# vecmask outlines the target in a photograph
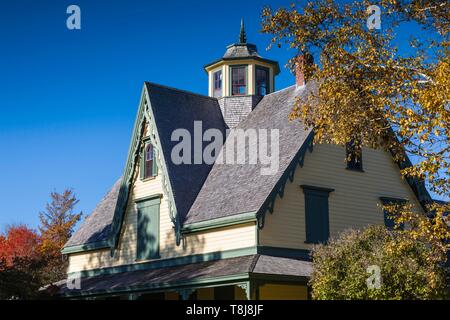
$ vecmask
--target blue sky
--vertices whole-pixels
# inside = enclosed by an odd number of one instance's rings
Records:
[[[261,55],[279,61],[282,70],[276,81],[277,90],[294,84],[294,78],[284,66],[293,53],[285,48],[265,51],[271,37],[259,33],[261,8],[268,3],[275,8],[289,5],[290,1],[259,0],[245,1],[228,0],[225,6],[221,1],[173,1],[39,0],[0,1],[0,169],[1,174],[0,193],[0,232],[6,224],[23,223],[35,228],[38,223],[38,212],[44,209],[51,191],[62,191],[68,187],[73,188],[80,200],[78,209],[88,214],[121,174],[126,158],[130,137],[143,83],[146,80],[200,93],[207,94],[207,78],[203,65],[222,56],[227,45],[237,41],[241,16],[245,19],[248,41],[257,44]],[[81,30],[71,31],[66,28],[66,9],[71,3],[81,7]]]
[[[221,1],[115,1],[92,0],[52,1],[16,0],[12,1],[0,1],[0,57],[0,169],[2,181],[0,185],[0,231],[8,224],[23,222],[35,228],[38,223],[38,212],[44,209],[51,191],[62,191],[67,187],[73,188],[80,200],[78,208],[88,214],[121,174],[126,158],[130,137],[143,83],[146,80],[196,92],[207,94],[207,77],[202,66],[224,55],[226,45],[237,41],[241,16],[245,19],[248,41],[257,44],[261,55],[280,61],[283,70],[277,79],[277,89],[292,85],[295,79],[283,66],[292,54],[285,49],[275,49],[265,52],[270,37],[259,33],[261,8],[268,3],[275,7],[290,5],[288,1],[228,1],[225,7]],[[71,4],[77,4],[81,9],[81,30],[71,31],[66,28],[66,9]]]

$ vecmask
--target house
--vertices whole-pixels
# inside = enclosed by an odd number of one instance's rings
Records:
[[[424,185],[416,181],[401,179],[400,167],[408,164],[396,164],[388,151],[363,148],[359,156],[347,157],[349,150],[344,145],[313,145],[313,132],[298,121],[289,121],[288,117],[295,100],[304,98],[315,86],[306,81],[298,68],[295,85],[275,91],[275,79],[279,71],[278,62],[260,57],[255,45],[248,43],[242,23],[238,43],[228,46],[223,57],[207,65],[209,95],[205,96],[148,82],[144,84],[131,140],[127,161],[121,177],[66,244],[62,252],[69,257],[68,278],[59,284],[59,295],[66,298],[143,299],[308,299],[307,283],[312,270],[309,253],[313,244],[323,242],[349,228],[362,228],[371,224],[389,223],[381,209],[382,202],[409,200],[420,210],[429,197]],[[228,128],[247,133],[253,130],[278,133],[278,163],[269,174],[263,174],[264,163],[217,161],[220,155],[236,148]],[[181,154],[189,160],[181,163],[174,162],[174,150],[179,147],[180,139],[175,132],[205,135],[212,132],[223,135],[225,141],[216,141],[221,148],[212,162],[196,161],[197,152]],[[205,150],[212,139],[194,140],[186,146]],[[251,143],[244,147],[251,154]]]

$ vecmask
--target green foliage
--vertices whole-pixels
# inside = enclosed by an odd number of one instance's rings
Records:
[[[390,231],[382,226],[371,226],[362,231],[349,230],[340,235],[340,239],[331,239],[328,245],[318,245],[313,250],[313,274],[310,282],[313,299],[387,299],[406,300],[421,299],[440,299],[446,297],[446,274],[440,257],[436,257],[431,244],[413,239],[408,232],[400,231]],[[381,285],[378,289],[369,287],[366,282],[371,275],[367,270],[368,266],[379,266],[381,273]]]

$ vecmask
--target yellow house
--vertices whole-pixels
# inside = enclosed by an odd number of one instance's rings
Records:
[[[204,67],[209,76],[209,97],[147,82],[143,87],[126,164],[121,177],[74,234],[62,251],[69,259],[68,278],[59,284],[59,295],[67,298],[148,299],[308,299],[307,283],[312,270],[309,253],[314,243],[324,242],[348,228],[362,228],[368,225],[388,223],[381,209],[382,201],[409,200],[419,209],[430,198],[424,185],[415,181],[402,179],[399,167],[407,164],[395,164],[389,152],[364,148],[358,157],[347,157],[349,149],[339,145],[313,145],[313,131],[304,127],[302,123],[287,120],[295,99],[304,97],[315,87],[311,83],[300,83],[275,92],[275,78],[279,71],[279,63],[260,57],[255,45],[248,44],[242,23],[238,43],[228,46],[224,57]],[[272,154],[277,150],[278,156],[271,172],[262,173],[270,164],[263,161],[217,161],[235,147],[235,139],[228,129],[244,133],[249,141],[253,132],[273,132],[270,148]],[[219,146],[212,163],[199,159],[211,143],[211,133],[222,134],[225,141],[215,141]],[[195,151],[179,153],[183,134],[201,135],[203,140],[182,141]],[[262,140],[258,140],[257,146],[250,144],[245,147],[245,160],[249,160],[252,150],[261,150]]]

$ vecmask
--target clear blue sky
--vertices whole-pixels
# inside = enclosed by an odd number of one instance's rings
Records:
[[[245,19],[248,41],[257,44],[261,55],[280,61],[282,71],[277,80],[277,89],[292,85],[295,78],[283,67],[291,55],[286,49],[275,49],[265,52],[269,37],[259,33],[261,8],[268,3],[275,7],[290,5],[288,1],[241,1],[229,0],[226,5],[219,1],[164,1],[38,0],[0,1],[0,204],[0,231],[8,224],[23,222],[33,227],[38,225],[38,212],[44,209],[51,190],[62,191],[67,187],[73,188],[80,200],[78,208],[88,214],[121,174],[125,161],[143,82],[150,81],[196,92],[207,94],[207,76],[203,69],[204,65],[222,56],[227,45],[237,41],[241,16]],[[66,27],[66,9],[72,3],[81,7],[81,31],[69,31]]]
[[[258,45],[259,52],[265,57],[279,61],[282,70],[277,79],[277,90],[294,84],[294,78],[284,66],[293,53],[284,48],[265,51],[270,38],[259,33],[261,8],[268,3],[275,8],[289,5],[290,0],[229,0],[225,3],[220,1],[164,1],[38,0],[0,1],[0,204],[0,232],[6,224],[23,223],[35,228],[38,223],[38,212],[44,209],[51,191],[62,191],[67,187],[73,188],[80,200],[79,209],[88,214],[121,174],[126,158],[130,137],[143,83],[146,80],[196,92],[207,94],[207,77],[203,70],[204,65],[222,56],[226,46],[237,40],[241,16],[245,18],[248,41]],[[71,3],[81,6],[82,30],[72,32],[66,28],[66,9]]]

